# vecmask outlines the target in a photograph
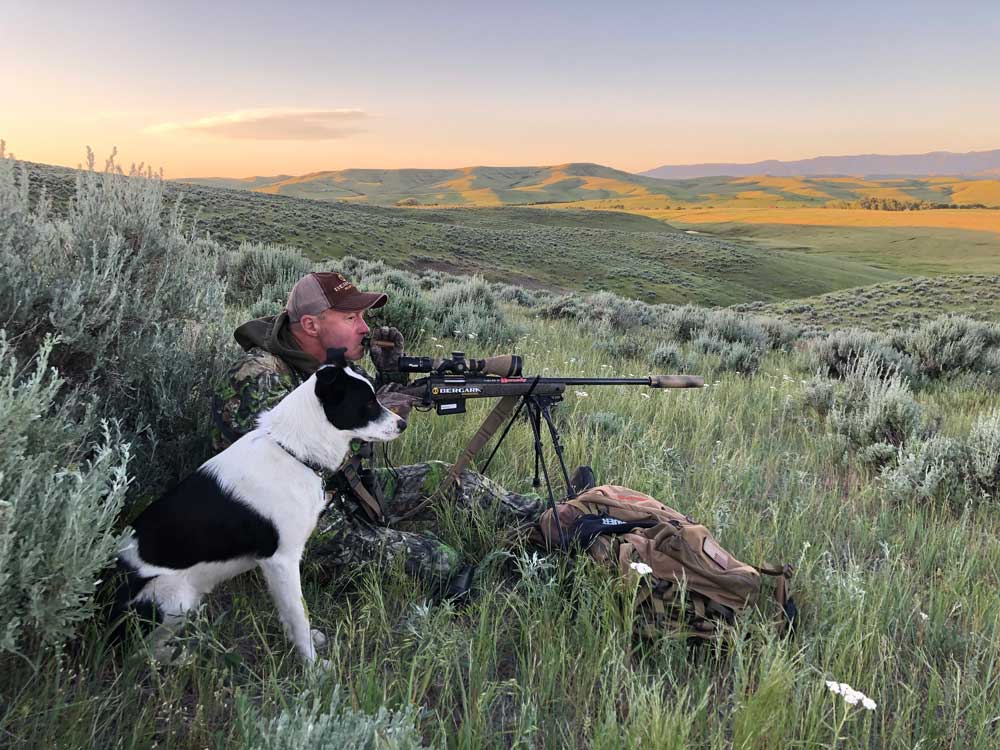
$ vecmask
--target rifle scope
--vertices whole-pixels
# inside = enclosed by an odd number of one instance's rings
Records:
[[[489,375],[504,377],[519,377],[522,372],[522,358],[518,355],[506,355],[489,357],[482,359],[466,359],[464,352],[452,352],[452,359],[406,356],[399,357],[399,370],[403,372],[422,373],[446,373],[458,375],[474,374]]]

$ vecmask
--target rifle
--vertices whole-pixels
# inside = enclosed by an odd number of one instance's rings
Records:
[[[507,424],[482,468],[484,474],[522,410],[526,412],[534,437],[535,472],[532,486],[540,487],[540,473],[544,477],[561,544],[565,548],[566,544],[555,508],[555,500],[543,452],[541,423],[544,421],[565,482],[567,500],[576,497],[577,492],[569,476],[558,431],[551,415],[551,407],[563,400],[563,393],[568,386],[597,386],[614,385],[645,386],[653,388],[695,388],[704,386],[703,377],[683,375],[656,375],[638,378],[543,377],[522,375],[522,358],[516,354],[468,360],[463,352],[453,352],[450,359],[401,356],[398,364],[401,372],[426,374],[400,391],[417,399],[416,408],[430,409],[433,405],[440,415],[465,413],[466,400],[477,398],[500,398],[499,402],[484,421],[451,470],[445,485],[456,482],[464,469],[506,419]]]

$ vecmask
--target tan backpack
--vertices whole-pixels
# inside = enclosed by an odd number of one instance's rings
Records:
[[[622,486],[604,485],[587,490],[573,499],[557,505],[559,525],[567,542],[580,542],[595,560],[615,567],[623,577],[641,575],[637,605],[644,615],[640,620],[642,628],[650,636],[663,627],[672,627],[699,639],[712,639],[759,599],[762,574],[775,577],[774,598],[781,609],[778,619],[779,630],[784,634],[794,622],[796,607],[787,592],[787,580],[793,575],[791,566],[752,566],[739,561],[719,544],[706,527],[652,497]],[[560,547],[559,531],[551,508],[540,516],[535,539],[551,549]],[[643,575],[637,572],[643,564],[652,570]],[[619,533],[615,526],[629,529]],[[590,532],[581,537],[584,527]],[[644,527],[630,528],[641,523]]]

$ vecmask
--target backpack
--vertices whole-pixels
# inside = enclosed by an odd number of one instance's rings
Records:
[[[648,495],[621,486],[605,485],[586,490],[575,498],[556,505],[557,517],[550,508],[540,516],[534,538],[549,549],[561,548],[558,522],[565,540],[585,550],[595,560],[616,569],[623,578],[641,576],[636,605],[644,616],[638,619],[644,633],[651,636],[664,627],[679,630],[696,639],[711,640],[718,636],[760,598],[763,574],[775,578],[774,600],[781,609],[776,622],[782,635],[792,629],[797,610],[786,588],[793,571],[791,566],[751,566],[740,561],[722,547],[704,525]]]

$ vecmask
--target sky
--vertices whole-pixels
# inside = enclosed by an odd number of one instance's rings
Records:
[[[121,163],[141,162],[163,170],[167,177],[278,175],[352,168],[451,168],[480,165],[515,166],[594,162],[637,173],[666,164],[794,159],[823,155],[1000,149],[1000,2],[708,2],[519,2],[420,2],[256,2],[0,0],[0,137],[18,158],[73,167],[84,161],[88,145],[101,161],[117,147]]]

